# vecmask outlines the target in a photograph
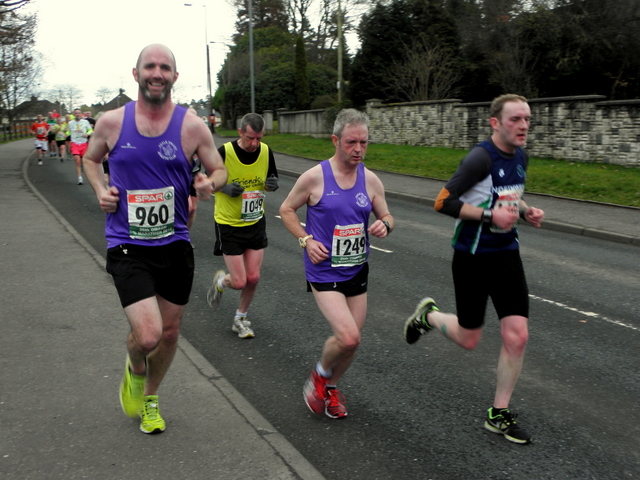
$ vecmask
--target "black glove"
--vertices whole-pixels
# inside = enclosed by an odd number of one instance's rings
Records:
[[[268,191],[272,192],[276,191],[279,187],[278,183],[278,179],[275,175],[271,175],[273,176],[268,177],[265,182],[265,186],[268,190]]]
[[[240,183],[234,182],[230,184],[227,184],[220,190],[224,193],[230,196],[231,197],[236,197],[240,195],[244,191],[244,187],[239,184]]]

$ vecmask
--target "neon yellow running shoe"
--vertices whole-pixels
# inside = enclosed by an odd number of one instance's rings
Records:
[[[144,389],[145,379],[145,375],[136,375],[131,372],[129,356],[127,355],[125,372],[121,382],[119,395],[122,408],[126,415],[133,418],[140,416],[142,408]]]
[[[140,430],[147,434],[160,433],[164,431],[166,427],[165,421],[163,419],[160,414],[158,395],[149,395],[144,397],[141,418]]]

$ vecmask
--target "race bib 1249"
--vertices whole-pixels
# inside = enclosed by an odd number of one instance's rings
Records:
[[[367,260],[366,237],[363,223],[343,226],[335,225],[332,243],[331,261],[332,267],[351,266],[363,264]]]

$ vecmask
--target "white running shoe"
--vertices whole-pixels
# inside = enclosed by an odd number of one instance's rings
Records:
[[[232,331],[238,334],[238,337],[243,339],[248,338],[253,338],[255,335],[252,329],[250,328],[251,322],[246,319],[246,317],[238,317],[236,316],[233,321]]]
[[[79,176],[78,179],[78,185],[82,185],[83,184],[83,180],[82,176]]]
[[[213,277],[212,284],[209,288],[207,292],[207,301],[209,305],[212,309],[217,309],[220,304],[222,296],[224,290],[219,287],[219,281],[226,276],[225,270],[218,270]]]

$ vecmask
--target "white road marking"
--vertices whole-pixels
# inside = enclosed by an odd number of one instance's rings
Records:
[[[551,304],[559,307],[582,315],[590,318],[599,319],[607,322],[613,324],[632,329],[640,332],[640,328],[621,322],[616,320],[610,319],[599,314],[594,312],[590,312],[582,311],[576,308],[566,305],[562,303],[550,300],[530,294],[529,295],[530,298]]]
[[[633,330],[640,331],[640,328],[636,327],[632,325],[626,324],[617,320],[610,319],[599,314],[595,312],[590,312],[582,311],[576,308],[566,305],[562,303],[529,294],[530,298],[551,304],[559,307],[582,315],[591,318],[595,319],[599,319],[612,324],[628,328]],[[385,253],[393,253],[392,251],[379,248],[372,246],[370,247]],[[302,226],[306,226],[302,221],[301,223]]]

